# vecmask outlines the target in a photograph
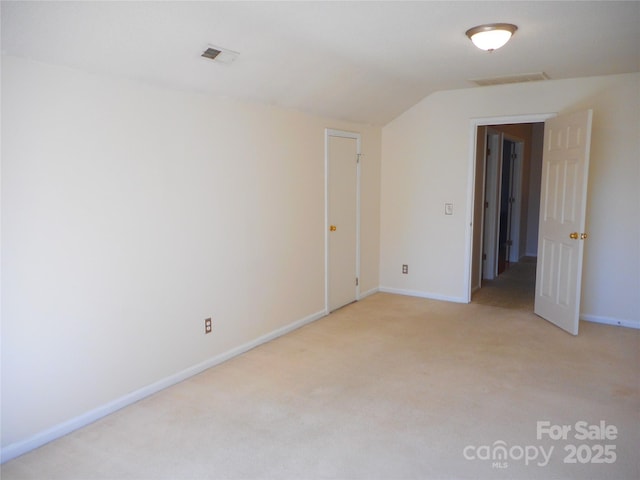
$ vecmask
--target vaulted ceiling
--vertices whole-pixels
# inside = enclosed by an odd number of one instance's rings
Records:
[[[124,77],[176,89],[201,92],[269,104],[357,122],[383,125],[428,95],[439,90],[473,87],[472,79],[540,72],[557,79],[640,71],[640,1],[563,2],[517,1],[327,2],[2,2],[2,53],[118,77]],[[519,28],[510,43],[493,53],[481,52],[465,37],[465,30],[476,25],[497,22],[515,23]],[[229,65],[212,62],[199,56],[209,44],[240,52],[238,59]]]

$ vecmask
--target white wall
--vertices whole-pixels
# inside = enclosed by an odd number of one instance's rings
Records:
[[[324,135],[325,127],[358,131],[363,135],[361,292],[378,288],[379,248],[380,129],[310,116],[297,112],[163,89],[3,56],[2,83],[2,447],[27,442],[34,435],[299,320],[320,315],[324,309]],[[215,332],[205,337],[203,320],[212,315]]]
[[[381,221],[381,289],[463,301],[466,297],[467,237],[470,220],[468,189],[471,145],[470,126],[473,118],[575,111],[592,108],[594,112],[587,220],[587,230],[591,236],[585,246],[581,313],[585,318],[620,321],[640,326],[640,172],[640,74],[622,75],[510,85],[438,92],[426,98],[383,128],[382,150]],[[454,202],[454,216],[444,216],[445,202]],[[409,264],[409,275],[401,275],[402,263]]]

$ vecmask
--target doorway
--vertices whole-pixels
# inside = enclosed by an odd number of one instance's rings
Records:
[[[477,223],[482,223],[483,238],[476,240],[482,244],[477,247],[482,257],[482,263],[479,269],[479,277],[475,290],[481,287],[482,280],[492,280],[505,271],[512,263],[516,263],[522,255],[520,251],[524,249],[524,242],[520,242],[522,209],[523,205],[527,206],[530,202],[523,202],[522,174],[525,158],[525,140],[504,133],[501,126],[486,127],[486,146],[483,158],[479,158],[477,188],[483,190],[484,211],[478,211],[474,217]],[[525,125],[523,129],[527,139],[527,144],[531,143],[530,129]],[[527,154],[526,158],[528,167],[531,155]],[[478,134],[485,135],[484,130]]]
[[[544,123],[537,121],[517,123],[499,123],[476,126],[475,197],[473,215],[474,223],[481,228],[474,228],[471,259],[470,301],[533,310],[535,290],[535,269],[536,265],[540,182],[544,128]]]
[[[522,186],[539,187],[539,214],[535,223],[530,219],[524,226],[535,225],[538,231],[539,242],[536,263],[536,279],[534,285],[534,313],[571,334],[577,335],[580,317],[580,293],[584,241],[588,236],[585,230],[587,186],[593,111],[589,109],[557,116],[552,114],[547,115],[515,117],[518,125],[533,121],[542,122],[542,167],[538,181],[523,181]],[[470,303],[475,280],[478,289],[482,287],[481,265],[482,235],[476,232],[481,229],[484,206],[478,202],[479,191],[484,187],[485,163],[485,151],[477,146],[485,142],[487,125],[507,125],[479,120],[472,120],[472,138],[476,139],[471,145],[475,147],[470,158],[469,194],[470,210],[470,219],[467,237],[468,247],[468,299]],[[522,201],[527,200],[527,195],[522,194]],[[529,233],[525,232],[524,238],[529,239]],[[539,142],[531,142],[533,148]],[[530,173],[530,167],[522,170]]]

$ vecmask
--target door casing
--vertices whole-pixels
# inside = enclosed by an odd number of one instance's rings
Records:
[[[465,237],[466,238],[465,265],[465,298],[467,303],[471,302],[472,285],[473,237],[473,228],[482,228],[482,225],[473,225],[474,207],[474,195],[476,171],[476,155],[477,135],[478,127],[483,126],[506,124],[541,123],[558,115],[555,111],[551,113],[533,114],[493,117],[484,117],[472,119],[470,123],[469,162],[469,171],[467,191],[467,217]]]

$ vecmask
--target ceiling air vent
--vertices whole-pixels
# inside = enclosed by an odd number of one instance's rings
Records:
[[[501,85],[505,84],[520,83],[536,81],[549,80],[549,77],[543,72],[538,72],[534,73],[520,74],[514,75],[480,79],[472,79],[470,81],[480,86]]]
[[[239,53],[230,50],[215,46],[209,45],[200,56],[214,61],[218,63],[229,64],[233,63],[236,59],[238,57]]]
[[[221,51],[210,47],[205,50],[201,56],[207,58],[214,60],[221,52]]]

